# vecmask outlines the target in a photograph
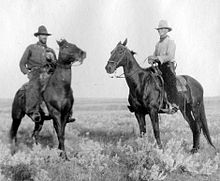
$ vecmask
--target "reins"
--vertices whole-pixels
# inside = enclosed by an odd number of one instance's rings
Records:
[[[110,78],[127,78],[124,76],[122,76],[126,74],[125,73],[124,71],[123,73],[119,75],[115,75],[116,74],[116,70],[114,73],[114,75],[116,76],[110,76]],[[137,73],[139,69],[136,69],[134,73],[126,77],[128,78],[132,77],[133,75]],[[111,60],[107,61],[114,64],[117,64],[117,62]],[[144,64],[147,59],[146,57],[143,62],[144,62]],[[152,64],[152,66],[153,66],[153,65]]]
[[[112,78],[126,78],[126,76],[122,76],[126,74],[125,73],[123,73],[121,74],[117,76],[117,75],[109,77]],[[136,75],[137,71],[139,71],[139,69],[135,69],[137,70],[132,74],[128,76],[127,77],[127,78],[132,77],[135,73]]]

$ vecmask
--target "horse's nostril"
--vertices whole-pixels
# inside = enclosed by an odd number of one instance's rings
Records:
[[[82,50],[81,55],[83,58],[86,58],[86,52],[83,52]]]

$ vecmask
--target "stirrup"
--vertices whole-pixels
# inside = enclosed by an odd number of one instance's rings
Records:
[[[176,104],[172,104],[168,102],[167,103],[166,107],[167,106],[166,108],[161,108],[160,111],[161,111],[168,114],[172,114],[176,113],[179,109],[179,108]]]
[[[175,104],[171,104],[169,108],[170,110],[170,114],[172,114],[176,113],[179,109],[179,107]]]
[[[173,109],[168,108],[164,109],[163,108],[159,110],[163,113],[169,114],[173,114],[177,112],[179,110],[177,109],[171,108]]]

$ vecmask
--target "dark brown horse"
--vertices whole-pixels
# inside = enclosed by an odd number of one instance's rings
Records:
[[[73,44],[69,43],[65,40],[57,41],[59,48],[59,52],[57,64],[53,74],[51,76],[45,89],[43,93],[43,99],[45,102],[49,112],[49,114],[53,120],[54,127],[56,131],[59,143],[58,148],[62,150],[62,157],[67,158],[64,144],[65,134],[65,127],[68,120],[70,116],[74,100],[71,87],[71,65],[76,62],[82,63],[86,56],[86,53]],[[19,89],[16,94],[12,106],[12,119],[13,119],[10,131],[10,136],[12,143],[12,152],[16,151],[15,150],[16,138],[17,131],[22,119],[26,115],[25,108],[25,89]],[[33,134],[36,141],[40,131],[42,128],[44,121],[43,112],[40,112],[41,116],[41,122],[35,122],[35,128]]]
[[[111,56],[105,68],[108,73],[112,74],[118,67],[122,66],[124,71],[126,81],[128,85],[129,89],[129,97],[128,99],[130,106],[128,106],[131,112],[134,112],[138,122],[141,134],[146,133],[146,128],[145,115],[149,114],[151,120],[155,138],[159,147],[162,147],[160,136],[158,115],[162,107],[164,100],[164,85],[163,81],[159,75],[155,73],[155,69],[151,67],[146,69],[141,68],[138,64],[133,56],[134,52],[129,50],[126,46],[127,42],[127,38],[122,44],[120,41],[111,53]],[[199,148],[200,144],[200,134],[202,129],[205,137],[210,145],[214,146],[211,140],[206,119],[204,106],[203,99],[203,89],[199,82],[189,76],[185,75],[186,76],[182,76],[186,81],[187,91],[183,92],[179,92],[178,97],[179,98],[178,105],[183,116],[188,123],[192,131],[193,135],[193,144],[192,153],[197,152]]]

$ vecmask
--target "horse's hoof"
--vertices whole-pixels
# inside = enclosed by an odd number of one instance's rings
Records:
[[[192,148],[190,152],[192,153],[190,154],[194,154],[198,152],[199,148]]]
[[[158,149],[163,149],[163,148],[162,144],[159,144],[158,147]]]
[[[37,137],[33,132],[32,137],[32,138],[35,144],[38,145],[38,138]]]
[[[63,160],[67,161],[71,161],[70,160],[67,156],[66,152],[63,152],[63,150],[60,154],[60,156]]]
[[[16,149],[15,148],[11,148],[11,153],[12,157],[16,152]]]
[[[140,138],[143,138],[145,136],[146,132],[147,131],[141,131],[140,136]]]
[[[14,155],[16,152],[16,147],[17,149],[16,143],[15,139],[14,141],[13,139],[10,146],[11,155]]]
[[[11,155],[13,156],[16,152],[16,146],[12,145],[10,151],[11,149]]]

